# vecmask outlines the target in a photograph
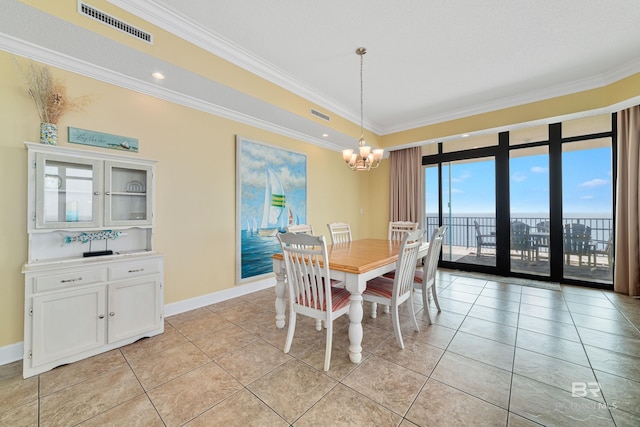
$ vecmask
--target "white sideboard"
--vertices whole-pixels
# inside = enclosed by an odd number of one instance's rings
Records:
[[[26,143],[28,151],[28,212],[29,258],[23,268],[25,279],[24,346],[23,374],[25,378],[44,372],[60,365],[69,363],[164,332],[163,256],[153,250],[155,161],[122,155],[38,144]]]

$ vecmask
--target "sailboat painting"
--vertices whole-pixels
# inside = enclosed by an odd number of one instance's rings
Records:
[[[273,274],[271,255],[280,251],[277,233],[285,232],[288,225],[306,223],[306,155],[236,136],[236,203],[237,265],[236,275],[238,284],[265,278]]]

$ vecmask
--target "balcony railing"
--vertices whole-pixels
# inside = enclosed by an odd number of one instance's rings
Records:
[[[590,257],[567,252],[564,257],[563,277],[607,284],[611,284],[613,280],[612,257],[612,252],[603,252],[605,244],[609,241],[612,231],[613,222],[611,218],[601,217],[586,218],[582,217],[563,217],[563,224],[581,223],[591,228],[589,251]],[[452,216],[443,218],[443,224],[449,226],[443,244],[443,259],[464,264],[470,264],[496,266],[495,247],[487,247],[483,245],[481,256],[477,252],[478,247],[477,243],[475,222],[477,221],[482,235],[496,234],[496,218],[485,216]],[[534,246],[532,241],[532,253],[525,257],[521,249],[515,249],[511,251],[511,271],[528,273],[534,275],[549,276],[549,260],[548,247]],[[544,231],[538,229],[538,224],[548,223],[549,217],[511,217],[511,222],[517,221],[529,225],[532,231]],[[425,227],[428,237],[438,226],[438,216],[426,216]],[[585,263],[583,257],[587,259]]]
[[[477,221],[483,234],[488,234],[495,233],[496,229],[496,217],[470,216],[454,216],[452,217],[443,217],[443,225],[448,225],[449,227],[445,237],[445,244],[470,248],[476,247],[477,243],[476,238],[475,224],[474,221]],[[591,239],[595,241],[605,242],[609,240],[612,230],[612,226],[613,222],[611,218],[599,218],[570,217],[562,219],[564,224],[579,223],[591,227]],[[537,224],[549,221],[549,218],[541,217],[512,217],[510,222],[517,221],[522,222],[532,227],[532,230],[537,230]],[[426,216],[425,227],[428,236],[439,226],[437,216]]]

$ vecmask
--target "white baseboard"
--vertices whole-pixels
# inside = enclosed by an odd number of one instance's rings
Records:
[[[272,277],[267,279],[261,280],[243,285],[236,286],[232,288],[194,298],[165,305],[164,309],[165,317],[177,314],[223,301],[245,295],[275,286],[275,278]],[[12,344],[6,346],[0,347],[0,366],[23,359],[23,354],[24,342]]]
[[[224,301],[241,296],[247,295],[271,287],[275,287],[275,276],[269,278],[238,286],[224,290],[177,302],[165,305],[165,318],[177,314],[216,303]],[[275,292],[274,294],[274,304],[275,302]]]
[[[4,365],[10,363],[23,359],[23,355],[24,347],[23,342],[18,342],[20,343],[11,344],[0,348],[0,365]]]

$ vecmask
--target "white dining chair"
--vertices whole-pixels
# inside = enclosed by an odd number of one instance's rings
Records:
[[[414,277],[419,250],[423,240],[423,231],[419,229],[405,234],[402,242],[393,279],[384,276],[380,276],[368,281],[366,288],[362,294],[363,300],[374,303],[390,305],[391,309],[392,322],[397,343],[401,349],[405,349],[401,333],[399,315],[398,310],[400,305],[406,301],[409,301],[409,309],[415,330],[418,331],[419,327],[416,320],[412,297],[414,285]],[[372,311],[371,316],[374,319],[377,315],[376,311]]]
[[[296,225],[290,225],[286,227],[287,232],[296,233],[314,234],[313,228],[311,225],[305,224],[298,224]]]
[[[327,224],[332,240],[332,244],[346,243],[352,241],[352,236],[350,226],[348,223],[342,222],[335,222]]]
[[[422,294],[423,304],[429,323],[432,324],[428,307],[429,307],[428,295],[430,289],[438,312],[441,311],[437,297],[435,282],[439,257],[445,233],[448,227],[446,225],[435,229],[429,242],[427,253],[423,258],[423,266],[415,270],[414,277],[414,290],[420,290]],[[391,271],[383,276],[393,279],[395,275],[395,271]]]
[[[441,312],[437,296],[435,281],[437,270],[443,239],[448,226],[444,225],[435,230],[431,237],[427,254],[424,258],[424,266],[420,269],[416,270],[414,276],[414,289],[421,290],[422,294],[423,306],[430,325],[432,323],[428,307],[429,307],[428,294],[430,289],[432,293],[432,297],[438,312]]]
[[[296,225],[290,225],[286,227],[287,232],[295,233],[297,234],[302,233],[307,234],[314,235],[313,226],[306,224],[298,224]],[[321,319],[316,319],[316,330],[320,331],[322,328],[322,323]]]
[[[350,292],[342,287],[331,286],[337,281],[330,279],[329,268],[329,260],[326,243],[324,236],[315,236],[306,234],[284,233],[277,236],[281,246],[285,265],[289,294],[289,326],[284,349],[284,353],[289,353],[295,330],[297,313],[322,321],[326,326],[326,337],[324,371],[329,370],[332,346],[333,320],[349,312],[350,304]]]
[[[388,229],[388,240],[398,241],[402,241],[406,233],[417,229],[418,223],[407,221],[390,221]],[[388,314],[390,309],[388,305],[384,305],[383,310],[384,313]],[[377,304],[372,302],[371,307],[372,311],[377,311]]]
[[[416,230],[418,227],[418,223],[407,221],[390,221],[388,231],[388,240],[402,240],[405,234],[405,233]]]

